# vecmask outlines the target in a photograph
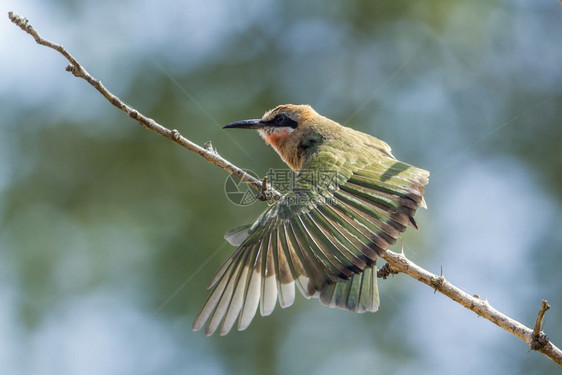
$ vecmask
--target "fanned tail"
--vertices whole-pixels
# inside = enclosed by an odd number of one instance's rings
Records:
[[[323,305],[328,307],[351,311],[359,313],[370,312],[377,312],[380,303],[377,282],[376,266],[366,268],[361,274],[355,274],[349,279],[340,279],[337,283],[329,285],[320,292],[320,300]]]

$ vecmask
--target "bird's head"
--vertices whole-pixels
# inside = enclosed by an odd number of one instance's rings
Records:
[[[285,105],[280,105],[266,112],[261,119],[244,120],[232,123],[225,126],[222,128],[256,129],[265,142],[273,147],[285,162],[295,171],[299,171],[304,163],[315,147],[322,143],[325,137],[323,130],[328,126],[336,123],[320,115],[310,105],[299,105],[287,104]]]

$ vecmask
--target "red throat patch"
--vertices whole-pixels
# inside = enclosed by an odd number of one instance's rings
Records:
[[[272,133],[274,134],[268,134],[264,135],[264,139],[266,143],[270,145],[277,150],[278,148],[279,143],[286,138],[291,134],[291,130],[287,129],[282,129],[284,130],[279,130]]]

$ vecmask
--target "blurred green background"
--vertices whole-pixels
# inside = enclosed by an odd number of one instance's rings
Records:
[[[503,312],[532,326],[543,297],[553,306],[546,316],[546,332],[555,343],[562,345],[562,44],[562,6],[556,0],[426,1],[203,1],[10,0],[2,2],[0,28],[0,283],[0,366],[2,374],[190,374],[339,373],[348,372],[404,374],[553,374],[560,368],[518,339],[403,274],[381,282],[381,308],[378,313],[358,315],[327,308],[299,296],[294,306],[265,318],[257,317],[248,330],[209,338],[191,331],[191,323],[207,295],[206,284],[233,248],[223,240],[224,231],[252,221],[265,208],[261,202],[244,207],[233,205],[224,194],[225,172],[163,138],[148,132],[107,103],[94,89],[63,70],[67,62],[53,51],[40,46],[7,20],[8,9],[27,17],[43,36],[66,46],[87,69],[127,103],[200,144],[210,140],[225,158],[262,176],[270,169],[285,166],[254,132],[223,132],[219,126],[236,120],[259,117],[266,110],[281,103],[311,104],[319,113],[388,141],[397,158],[432,171],[426,197],[430,210],[417,212],[420,231],[404,235],[405,255],[434,273],[442,268],[447,279],[471,293],[478,293]]]

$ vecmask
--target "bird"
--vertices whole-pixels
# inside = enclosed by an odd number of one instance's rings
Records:
[[[307,299],[316,298],[325,306],[360,313],[377,311],[380,305],[376,262],[409,226],[419,229],[414,217],[418,207],[427,208],[423,195],[429,180],[429,172],[398,160],[394,157],[388,144],[373,136],[344,126],[319,114],[309,105],[284,104],[269,110],[259,119],[244,120],[225,125],[224,129],[255,129],[264,140],[295,173],[294,186],[266,209],[253,223],[235,228],[225,234],[225,239],[237,248],[218,270],[208,286],[212,290],[191,328],[196,332],[206,326],[205,334],[209,336],[219,330],[221,336],[228,334],[236,322],[238,330],[245,330],[254,318],[259,307],[261,316],[271,315],[278,301],[281,308],[287,308],[295,302],[295,288]]]

